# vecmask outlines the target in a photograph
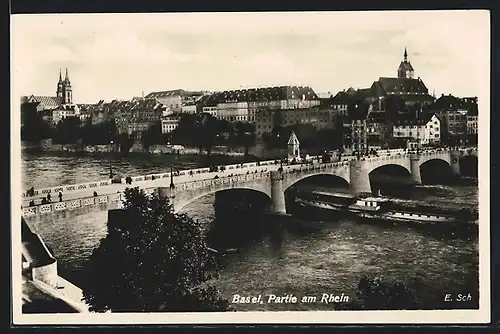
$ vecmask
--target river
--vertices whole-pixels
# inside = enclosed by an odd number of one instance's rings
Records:
[[[478,265],[478,242],[476,237],[459,237],[452,235],[436,235],[409,227],[361,223],[349,218],[330,218],[320,221],[316,219],[304,225],[276,223],[272,229],[248,220],[232,221],[232,226],[216,229],[216,239],[225,241],[223,246],[238,249],[236,253],[228,254],[224,259],[224,268],[216,284],[223,295],[231,300],[234,294],[247,295],[286,294],[319,296],[323,293],[355,296],[357,285],[363,274],[370,277],[381,276],[390,281],[406,281],[417,278],[425,283],[420,298],[427,299],[423,304],[430,308],[442,301],[445,293],[472,293],[477,299]],[[58,260],[60,274],[78,285],[85,279],[84,270],[92,251],[106,234],[107,212],[100,212],[78,217],[72,221],[45,220],[41,223],[32,223],[32,228],[42,236]],[[40,187],[83,182],[106,178],[108,165],[97,157],[83,156],[63,156],[23,154],[23,186],[33,185]],[[430,201],[454,204],[460,203],[477,206],[478,186],[466,185],[425,185],[411,190],[411,200]],[[112,164],[117,171],[131,175],[138,175],[168,170],[166,159],[148,157],[129,159],[115,157]],[[187,206],[183,211],[204,222],[206,228],[210,229],[216,217],[214,206],[215,195],[206,196]],[[269,304],[234,304],[236,310],[247,311],[274,310],[333,310],[333,304]],[[304,182],[310,186],[315,184]]]

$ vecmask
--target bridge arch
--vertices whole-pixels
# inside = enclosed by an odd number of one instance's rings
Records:
[[[411,171],[410,163],[409,159],[394,159],[392,160],[382,160],[370,163],[368,168],[367,173],[370,174],[375,171],[379,171],[383,168],[388,168],[386,167],[393,168],[390,166],[395,166],[400,167],[399,170],[405,169],[410,175]]]
[[[453,180],[455,176],[453,172],[452,166],[449,160],[438,157],[432,157],[434,158],[427,159],[420,163],[420,169],[421,179],[423,184],[444,184],[448,183]]]
[[[372,193],[392,196],[391,195],[397,196],[398,192],[405,191],[406,187],[412,184],[410,167],[402,163],[387,163],[389,164],[384,164],[372,169],[368,174],[368,178],[370,183],[370,188]]]
[[[420,163],[420,168],[422,168],[422,166],[428,163],[435,163],[436,161],[440,161],[445,163],[449,165],[451,168],[451,163],[449,158],[437,157],[431,157],[427,158],[423,157],[425,158],[421,158]]]
[[[179,212],[186,208],[190,204],[208,195],[214,194],[218,192],[228,192],[234,190],[247,190],[263,194],[271,201],[271,192],[270,187],[265,186],[256,184],[249,184],[247,185],[243,184],[231,188],[223,187],[218,187],[203,189],[197,189],[196,193],[191,192],[185,193],[181,192],[175,195],[173,199],[174,207],[175,212]]]
[[[318,177],[328,177],[340,181],[339,183],[347,187],[350,185],[349,180],[349,178],[345,176],[332,173],[324,172],[317,172],[319,173],[307,174],[298,175],[295,177],[291,177],[287,179],[284,186],[284,190],[285,192],[291,188],[297,185],[298,185],[299,182],[304,181],[308,179],[312,179]]]

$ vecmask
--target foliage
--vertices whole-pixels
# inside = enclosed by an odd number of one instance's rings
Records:
[[[117,141],[118,138],[117,133],[116,125],[114,120],[108,121],[93,125],[91,119],[87,119],[84,124],[81,131],[82,144],[87,145],[106,145],[110,144],[111,140]]]
[[[21,129],[21,140],[36,144],[45,139],[50,138],[52,134],[50,126],[46,121],[44,121],[40,113],[36,111],[36,106],[32,104],[24,104],[21,108],[22,121],[23,125]]]
[[[386,279],[382,277],[371,278],[365,275],[360,280],[357,287],[356,297],[346,303],[336,304],[336,309],[351,310],[404,310],[427,309],[461,309],[477,307],[478,295],[478,281],[475,279],[469,279],[461,285],[444,292],[427,284],[419,277],[415,277],[405,282]],[[449,301],[445,301],[445,294],[449,293],[456,297],[460,292],[464,294],[464,291],[471,293],[471,299],[466,301]]]
[[[157,144],[165,144],[165,137],[162,133],[161,123],[157,121],[157,123],[152,124],[147,130],[142,133],[141,138],[142,143],[144,148],[147,149],[151,146]]]
[[[293,130],[299,139],[301,149],[302,148],[309,149],[318,149],[325,150],[338,149],[342,147],[342,131],[339,129],[321,129],[317,130],[312,124],[296,124],[288,127],[275,127],[271,133],[264,133],[262,137],[264,144],[269,148],[280,148],[284,149],[287,147],[287,143]]]
[[[136,135],[134,134],[130,135],[126,133],[116,134],[116,142],[120,147],[120,151],[124,153],[129,152],[130,148],[133,146],[135,139]]]
[[[406,103],[403,97],[395,95],[391,95],[383,99],[382,104],[382,108],[387,111],[388,121],[393,121],[397,119],[399,113],[403,113],[408,111],[407,110]]]
[[[198,147],[200,151],[204,149],[209,156],[213,147],[217,145],[225,145],[229,147],[244,147],[247,154],[249,148],[255,144],[255,125],[242,122],[231,123],[225,120],[219,120],[209,114],[203,113],[198,115],[188,114],[182,115],[178,127],[172,132],[171,137],[172,143],[178,144],[190,147]]]
[[[90,269],[97,277],[93,280],[86,280],[83,287],[84,298],[93,311],[101,312],[109,310],[113,312],[159,312],[218,311],[228,310],[228,301],[221,298],[214,286],[208,286],[207,281],[217,277],[218,263],[208,249],[200,224],[186,215],[174,213],[172,207],[167,200],[156,195],[146,196],[144,191],[137,188],[125,190],[124,208],[117,220],[110,219],[108,223],[108,234],[91,255]]]
[[[53,139],[54,143],[61,144],[74,144],[78,142],[82,137],[82,130],[80,120],[78,117],[66,117],[59,121],[56,126],[54,135]]]

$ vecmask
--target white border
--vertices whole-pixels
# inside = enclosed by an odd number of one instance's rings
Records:
[[[340,311],[276,312],[167,313],[160,314],[142,313],[118,314],[44,314],[30,315],[21,313],[21,230],[19,226],[21,214],[21,161],[20,138],[20,97],[23,93],[17,89],[16,67],[12,44],[15,43],[11,30],[11,106],[11,155],[12,235],[12,278],[13,296],[20,296],[13,299],[13,325],[42,324],[139,324],[214,324],[249,323],[274,324],[278,323],[295,324],[319,323],[328,324],[368,324],[386,323],[401,324],[408,323],[415,324],[434,323],[447,324],[474,323],[490,323],[490,224],[489,209],[490,205],[489,190],[490,173],[489,169],[490,133],[490,52],[483,61],[484,100],[480,100],[479,133],[479,207],[480,211],[479,248],[480,310],[460,310],[446,311],[442,310],[420,311]],[[489,16],[489,11],[481,11]]]

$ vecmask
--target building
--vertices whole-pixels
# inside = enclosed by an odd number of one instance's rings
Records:
[[[472,113],[468,114],[467,115],[467,134],[472,135],[477,135],[478,133],[478,125],[479,127],[478,121],[478,117],[477,113],[474,114]]]
[[[88,305],[82,302],[83,296],[82,290],[60,276],[58,272],[57,260],[38,234],[32,232],[25,220],[21,217],[21,228],[22,250],[21,254],[22,298],[22,313],[85,313],[89,312]]]
[[[360,153],[368,152],[368,131],[367,125],[368,115],[370,111],[369,104],[361,102],[360,104],[349,105],[349,111],[343,122],[344,130],[343,146],[344,150]]]
[[[369,110],[368,114],[366,118],[366,144],[369,150],[373,149],[378,150],[384,148],[386,144],[392,137],[392,125],[390,129],[390,133],[387,132],[388,124],[385,112]]]
[[[164,115],[165,108],[167,107],[154,98],[146,98],[129,101],[121,101],[115,105],[115,120],[118,131],[118,133],[125,133],[129,134],[136,133],[139,139],[141,137],[141,133],[147,130],[152,125],[160,123],[161,119]]]
[[[52,123],[55,125],[64,119],[70,117],[77,117],[81,122],[86,121],[84,120],[90,117],[90,115],[88,114],[80,114],[79,106],[75,105],[62,104],[57,108],[53,110],[52,111]]]
[[[430,113],[425,113],[419,117],[414,117],[410,116],[397,121],[394,126],[393,133],[394,138],[399,138],[407,141],[410,140],[417,143],[417,145],[423,146],[428,145],[434,145],[439,144],[441,139],[440,130],[441,129],[439,117],[435,113],[429,112]]]
[[[321,109],[320,107],[310,107],[312,108],[296,109],[274,110],[267,109],[258,111],[256,114],[256,133],[257,137],[261,137],[265,133],[270,133],[276,127],[287,127],[299,124],[304,124],[311,125],[317,130],[329,128],[334,128],[336,124],[336,110]]]
[[[440,98],[435,101],[429,108],[439,116],[441,120],[441,136],[444,143],[451,144],[462,141],[469,140],[468,136],[471,135],[477,134],[478,128],[478,110],[477,97],[471,97],[459,98],[450,94],[446,95],[442,94]]]
[[[320,99],[310,87],[298,86],[280,86],[276,87],[256,88],[217,92],[202,100],[202,111],[207,107],[213,108],[217,106],[217,118],[223,119],[232,122],[249,122],[253,123],[257,121],[257,113],[261,111],[272,110],[305,109],[320,105]]]
[[[52,110],[57,108],[63,103],[63,99],[59,97],[43,96],[36,96],[32,95],[30,96],[26,96],[21,99],[22,103],[21,104],[21,108],[26,107],[32,106],[37,110],[35,111],[41,112],[47,110]]]
[[[182,112],[182,107],[190,104],[194,104],[204,95],[203,92],[193,91],[188,91],[181,89],[175,89],[177,90],[160,91],[156,92],[152,92],[145,96],[145,99],[156,99],[160,103],[170,108],[173,112],[178,113]]]
[[[195,114],[197,113],[198,109],[198,108],[196,103],[190,103],[183,106],[182,105],[181,111],[182,113]]]
[[[62,74],[60,70],[56,91],[56,96],[37,96],[33,95],[21,97],[21,123],[23,124],[26,113],[37,112],[41,114],[43,119],[53,124],[58,122],[54,121],[52,111],[55,111],[56,115],[56,120],[59,120],[65,117],[66,111],[70,111],[60,106],[73,106],[72,109],[79,109],[73,105],[73,95],[72,88],[68,73],[68,69],[66,69],[66,75],[64,81],[62,78]]]
[[[59,79],[56,93],[57,97],[62,99],[62,104],[73,104],[73,97],[71,83],[69,79],[68,70],[66,67],[66,72],[64,82],[62,79],[61,70],[59,74]]]
[[[405,79],[413,79],[414,75],[414,70],[411,64],[408,60],[407,53],[407,49],[405,48],[403,61],[400,64],[398,70],[398,78]]]
[[[338,110],[339,115],[343,117],[347,116],[347,107],[350,102],[352,99],[352,89],[353,91],[352,87],[350,93],[346,92],[345,90],[337,93],[336,95],[329,99],[329,103],[331,108]]]
[[[343,114],[347,113],[347,104],[354,102],[366,101],[371,104],[375,111],[384,111],[385,107],[384,100],[391,97],[399,97],[404,101],[407,106],[418,104],[423,105],[430,105],[435,99],[429,93],[428,89],[420,77],[414,79],[414,70],[411,64],[408,60],[407,52],[405,47],[404,57],[398,68],[396,77],[381,77],[376,81],[373,82],[370,88],[358,89],[356,90],[351,87],[346,92],[345,90],[336,94],[332,101]]]
[[[209,114],[214,117],[217,117],[217,106],[206,106],[202,107],[202,113],[206,113]]]
[[[161,125],[162,133],[164,134],[173,132],[179,125],[179,123],[181,119],[181,115],[179,114],[173,114],[166,116],[162,117],[161,121]]]
[[[134,134],[136,134],[136,139],[140,139],[142,135],[142,133],[149,129],[150,127],[156,123],[160,122],[160,120],[154,122],[142,120],[132,120],[132,121],[122,124],[118,128],[118,133],[123,134],[121,133],[125,133],[129,135]]]

